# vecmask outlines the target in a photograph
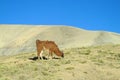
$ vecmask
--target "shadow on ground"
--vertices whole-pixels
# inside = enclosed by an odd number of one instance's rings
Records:
[[[35,61],[39,58],[35,56],[36,57],[29,58],[27,59]],[[49,59],[44,56],[43,57],[43,60],[47,60]],[[59,59],[61,58],[54,57],[51,59]],[[41,57],[40,58],[41,60]]]

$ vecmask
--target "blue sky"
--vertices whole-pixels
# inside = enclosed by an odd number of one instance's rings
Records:
[[[120,0],[0,0],[0,24],[23,24],[48,25],[65,25],[78,27],[89,30],[99,30],[110,31],[120,33]]]

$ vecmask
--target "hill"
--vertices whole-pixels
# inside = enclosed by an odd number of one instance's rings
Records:
[[[120,80],[120,45],[103,45],[105,46],[90,47],[74,48],[64,49],[65,56],[66,57],[61,59],[43,60],[39,60],[33,61],[28,59],[36,56],[36,52],[32,52],[27,54],[18,54],[10,56],[0,56],[0,80]]]
[[[72,27],[68,26],[47,26],[43,25],[39,26],[31,25],[0,25],[0,80],[120,80],[120,50],[120,35],[116,33],[101,31],[90,31]],[[60,59],[55,56],[56,57],[55,59],[43,60],[32,60],[36,55],[36,47],[35,43],[36,39],[45,40],[52,40],[56,42],[58,44],[59,48],[63,50],[65,57],[66,58],[60,58]],[[5,55],[10,55],[8,56],[3,56]],[[45,54],[42,55],[45,56]]]
[[[42,25],[38,26],[40,25],[0,25],[0,55],[9,55],[19,53],[23,53],[32,52],[36,50],[36,46],[35,43],[36,39],[45,40],[51,40],[56,42],[60,48],[60,49],[71,48],[79,47],[92,46],[104,44],[120,44],[120,35],[116,33],[99,31],[92,31],[84,30],[82,29],[69,26],[65,26],[55,25],[54,26]]]

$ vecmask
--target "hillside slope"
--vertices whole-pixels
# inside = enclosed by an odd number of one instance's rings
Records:
[[[76,48],[64,49],[65,58],[59,59],[40,60],[32,61],[34,60],[29,60],[29,58],[34,58],[32,57],[36,56],[36,52],[34,52],[26,54],[18,54],[10,56],[0,56],[0,80],[120,80],[120,45],[107,45],[103,46],[91,47],[84,48],[86,47],[80,48]]]
[[[23,53],[28,52],[35,51],[36,49],[35,43],[36,39],[45,40],[52,40],[56,42],[60,48],[60,49],[71,48],[77,47],[90,46],[94,45],[109,44],[120,44],[120,35],[115,33],[110,32],[94,31],[82,30],[84,29],[77,28],[66,26],[46,26],[28,25],[0,25],[0,55],[6,55],[19,53]]]

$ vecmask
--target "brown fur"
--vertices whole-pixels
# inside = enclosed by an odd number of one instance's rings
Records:
[[[41,57],[42,59],[42,56],[40,56],[42,50],[49,50],[49,54],[47,55],[51,55],[51,58],[54,52],[57,56],[65,57],[64,56],[64,54],[60,51],[58,47],[55,43],[54,41],[44,41],[36,40],[37,54],[38,58]]]

